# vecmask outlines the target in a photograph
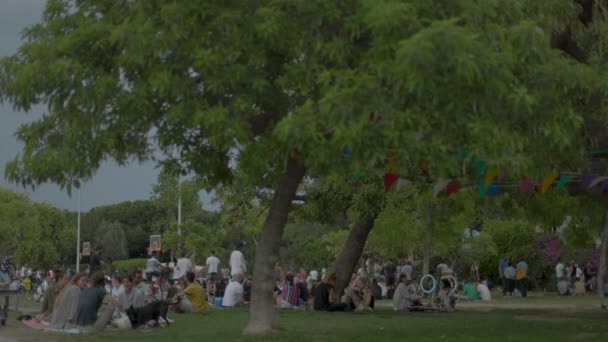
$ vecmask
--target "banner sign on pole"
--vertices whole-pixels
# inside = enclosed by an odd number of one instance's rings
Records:
[[[82,248],[82,256],[91,256],[91,247],[90,242],[84,242]]]
[[[162,248],[161,247],[161,235],[151,235],[150,238],[150,252],[160,252]]]

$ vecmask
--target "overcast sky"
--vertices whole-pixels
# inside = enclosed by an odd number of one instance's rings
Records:
[[[102,166],[92,180],[84,185],[81,192],[81,207],[84,211],[97,206],[129,200],[145,199],[149,198],[158,173],[153,163],[133,164],[121,168],[111,161]],[[6,103],[0,106],[0,172],[1,178],[0,187],[12,189],[21,192],[27,193],[32,200],[39,202],[46,202],[61,209],[76,210],[78,205],[75,193],[70,197],[56,186],[51,184],[45,184],[33,191],[10,183],[4,179],[4,169],[6,162],[12,160],[21,150],[23,145],[17,142],[14,135],[20,124],[36,119],[45,111],[45,107],[38,107],[27,113],[13,111],[12,106]],[[16,52],[20,44],[20,32],[26,27],[39,21],[45,4],[45,0],[0,0],[0,56],[7,56]],[[207,208],[214,208],[209,202],[209,196],[203,194],[202,199]]]

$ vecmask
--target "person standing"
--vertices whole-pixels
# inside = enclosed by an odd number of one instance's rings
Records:
[[[507,265],[504,271],[504,275],[506,282],[506,286],[507,292],[509,297],[511,297],[513,293],[515,285],[515,268],[508,260],[506,261]]]
[[[520,258],[518,264],[517,262],[515,279],[516,281],[516,286],[520,292],[523,298],[527,298],[527,282],[528,266],[524,259]]]
[[[479,273],[478,264],[477,262],[473,262],[470,269],[470,279],[472,282],[476,282],[476,283],[480,281]]]
[[[192,263],[190,259],[186,258],[186,252],[182,251],[180,254],[181,257],[178,260],[176,264],[175,269],[173,273],[173,279],[176,280],[180,280],[186,273],[187,272],[192,270]]]
[[[215,298],[216,292],[216,284],[218,277],[218,272],[220,261],[215,255],[215,251],[212,249],[211,254],[207,259],[206,262],[208,281],[207,291],[207,295],[211,298]]]
[[[155,253],[152,253],[147,261],[145,271],[147,280],[150,282],[151,281],[153,276],[159,277],[160,275],[158,268],[159,264],[159,262],[157,258],[156,257]]]
[[[561,290],[560,287],[560,281],[562,281],[564,277],[565,273],[565,267],[561,260],[561,258],[558,258],[557,263],[555,267],[556,282],[558,287],[558,293],[562,294],[563,290],[563,285],[561,285]]]
[[[102,270],[103,261],[102,260],[102,248],[99,246],[97,246],[94,253],[91,257],[89,267],[89,276],[91,276],[97,272]]]
[[[236,247],[236,249],[231,253],[229,265],[231,269],[231,276],[234,277],[237,273],[245,274],[247,270],[246,263],[243,252],[245,246],[245,242],[240,242]]]
[[[508,290],[508,282],[506,277],[505,276],[505,270],[508,266],[508,261],[506,255],[503,255],[499,262],[499,274],[501,281],[503,292],[503,296],[507,296]]]
[[[555,266],[556,278],[559,282],[560,279],[564,277],[565,267],[561,260],[561,258],[558,258],[556,268]]]

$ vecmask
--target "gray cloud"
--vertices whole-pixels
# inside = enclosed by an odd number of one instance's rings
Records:
[[[158,175],[158,171],[152,161],[140,164],[134,163],[122,168],[113,162],[106,162],[99,170],[92,180],[85,184],[81,192],[81,206],[84,211],[94,207],[129,200],[147,199],[150,195],[154,184]],[[7,56],[17,52],[20,42],[20,34],[26,27],[34,24],[41,19],[45,0],[0,0],[0,56]],[[28,113],[16,113],[9,104],[2,104],[0,108],[0,165],[3,173],[5,164],[16,156],[24,146],[16,141],[14,134],[20,125],[40,117],[44,111],[44,107],[35,107]],[[71,210],[76,210],[78,205],[75,193],[70,197],[56,185],[45,184],[33,191],[11,184],[3,176],[0,180],[0,186],[28,194],[33,201],[46,202],[56,207]],[[212,197],[202,192],[201,197],[207,209],[215,209],[218,207],[210,203]]]

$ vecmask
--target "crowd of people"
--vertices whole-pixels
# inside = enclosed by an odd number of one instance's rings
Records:
[[[578,263],[573,260],[566,264],[561,261],[561,258],[559,258],[555,267],[555,272],[557,284],[557,290],[560,295],[581,295],[587,292],[595,292],[597,284],[597,270],[589,261],[584,268],[581,268]]]
[[[252,281],[247,278],[247,265],[244,254],[245,243],[239,243],[230,255],[227,267],[222,268],[220,259],[213,250],[199,271],[183,251],[173,267],[162,265],[155,254],[151,254],[144,268],[128,273],[117,272],[111,273],[111,282],[104,271],[102,251],[99,247],[91,257],[88,272],[75,273],[61,269],[33,271],[25,265],[13,274],[22,280],[23,289],[31,291],[35,284],[47,283],[40,313],[32,317],[54,330],[104,328],[127,316],[132,323],[132,311],[144,310],[155,303],[165,303],[168,312],[181,313],[202,312],[211,307],[224,308],[247,308],[251,298]],[[437,285],[427,291],[421,291],[421,274],[418,270],[420,262],[405,258],[397,263],[383,262],[378,258],[368,257],[358,270],[352,274],[350,281],[341,293],[337,293],[337,271],[324,268],[319,272],[312,270],[307,274],[303,268],[284,271],[278,262],[275,267],[274,302],[277,308],[299,308],[320,311],[352,311],[365,312],[374,311],[375,302],[380,299],[391,299],[395,311],[420,311],[433,310],[447,312],[455,311],[457,301],[492,301],[492,290],[498,288],[487,278],[482,280],[478,263],[472,263],[467,276],[457,280],[452,269],[445,263],[438,263],[433,274]],[[565,264],[559,260],[555,268],[558,292],[562,295],[579,294],[595,290],[596,271],[589,263],[583,269],[575,261]],[[528,265],[522,257],[514,263],[505,256],[499,260],[498,268],[503,296],[510,297],[517,291],[523,298],[527,296]],[[153,317],[150,323],[171,323],[164,313]],[[8,270],[11,265],[4,259],[1,270]],[[138,322],[137,326],[149,326]]]

